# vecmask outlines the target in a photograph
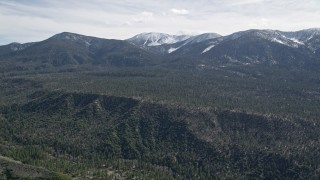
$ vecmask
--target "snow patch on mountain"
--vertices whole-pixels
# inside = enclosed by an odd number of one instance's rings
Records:
[[[271,40],[274,42],[275,42],[288,46],[292,47],[297,48],[301,45],[303,45],[303,43],[299,42],[299,41],[286,38],[283,38],[279,39],[275,37]]]
[[[211,45],[205,49],[203,50],[201,54],[205,53],[209,51],[214,47],[215,47],[215,44]]]
[[[12,44],[8,44],[10,45],[10,49],[13,51],[19,51],[23,50],[28,47],[32,45],[33,44],[35,43],[27,43],[23,44],[17,43],[10,43]]]
[[[88,47],[92,44],[88,41],[85,41],[85,45]]]
[[[168,51],[169,54],[179,49],[180,47],[176,48],[170,48]]]
[[[288,38],[291,40],[296,43],[303,45],[304,45],[304,42],[302,42],[295,38]]]
[[[280,43],[281,44],[288,45],[288,44],[281,40],[276,38],[275,36],[272,40],[274,42]]]
[[[311,36],[306,40],[308,41],[314,37],[313,35]]]

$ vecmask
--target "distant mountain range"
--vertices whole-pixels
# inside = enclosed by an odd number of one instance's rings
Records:
[[[75,65],[87,64],[98,65],[133,66],[138,66],[157,65],[170,62],[175,62],[191,64],[196,66],[200,65],[204,67],[217,66],[228,66],[233,65],[250,66],[261,65],[286,67],[287,68],[307,68],[316,69],[320,61],[320,29],[308,29],[294,32],[284,32],[276,30],[250,30],[237,32],[227,36],[222,36],[215,33],[209,33],[192,36],[184,35],[172,35],[161,33],[142,33],[126,40],[116,40],[104,39],[65,32],[55,35],[45,41],[22,44],[16,43],[0,46],[0,61],[10,60],[10,62],[31,63],[38,68],[52,66]]]

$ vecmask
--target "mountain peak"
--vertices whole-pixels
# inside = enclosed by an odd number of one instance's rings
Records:
[[[232,34],[227,38],[229,38],[233,40],[237,39],[241,37],[261,39],[267,40],[272,42],[296,48],[301,47],[299,46],[304,45],[304,40],[300,38],[297,37],[297,33],[299,32],[283,32],[278,30],[262,29],[264,30],[252,29],[251,30],[243,31]]]
[[[146,33],[142,33],[135,36],[126,40],[136,45],[141,46],[156,46],[164,44],[171,44],[179,42],[187,39],[191,37],[192,36],[186,35],[171,35],[163,33],[152,32],[148,32]]]
[[[75,40],[79,38],[80,37],[85,37],[84,35],[76,34],[77,33],[65,32],[61,32],[63,33],[59,33],[51,37],[51,38],[56,39],[73,39]]]
[[[59,40],[64,40],[73,42],[81,44],[83,44],[88,47],[90,46],[95,39],[99,39],[98,38],[87,36],[79,34],[68,32],[64,32],[57,34],[53,36],[50,38],[48,39]]]
[[[152,35],[156,36],[157,35],[164,36],[162,35],[167,36],[171,36],[169,34],[157,32],[144,32],[137,35],[138,36]]]
[[[204,33],[202,34],[191,37],[186,40],[187,41],[185,42],[190,44],[202,42],[210,39],[214,39],[222,36],[216,33]]]
[[[320,36],[320,28],[313,28],[309,29],[306,29],[298,31],[290,32],[282,32],[282,34],[286,36],[288,38],[292,39],[292,40],[301,42],[305,44],[310,48],[313,50],[319,49],[320,46],[318,44],[320,43],[315,42],[310,44],[310,41],[313,41],[313,39],[318,39]]]

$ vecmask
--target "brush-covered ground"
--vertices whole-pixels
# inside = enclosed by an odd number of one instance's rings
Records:
[[[98,66],[66,66],[58,68],[33,69],[23,66],[10,69],[1,69],[0,84],[0,178],[14,178],[89,179],[215,179],[317,179],[320,175],[320,110],[320,76],[316,71],[288,70],[277,68],[271,69],[236,66],[221,67],[219,66],[190,68],[174,63],[164,66],[122,68]]]

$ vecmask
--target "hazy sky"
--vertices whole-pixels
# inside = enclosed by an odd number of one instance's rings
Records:
[[[0,0],[0,44],[7,44],[11,42],[26,42],[43,40],[57,33],[66,31],[105,38],[125,39],[142,32],[162,32],[172,34],[215,32],[224,35],[230,34],[237,31],[251,29],[277,29],[287,31],[291,31],[309,28],[320,27],[320,0]]]

